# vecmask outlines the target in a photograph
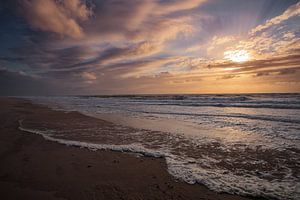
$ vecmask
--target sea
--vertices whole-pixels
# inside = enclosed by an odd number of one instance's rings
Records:
[[[28,97],[32,102],[48,106],[56,110],[71,111],[76,111],[86,115],[112,122],[120,129],[117,135],[113,132],[105,133],[111,138],[118,138],[118,140],[98,140],[102,133],[101,130],[81,130],[73,133],[78,135],[75,140],[65,132],[63,139],[59,136],[64,130],[56,130],[40,129],[30,130],[20,126],[24,130],[42,135],[47,139],[70,145],[88,148],[92,150],[105,149],[130,153],[141,156],[163,157],[166,161],[169,173],[179,180],[192,184],[203,184],[213,191],[257,197],[264,197],[268,199],[293,200],[300,199],[300,94],[201,94],[173,95],[156,95],[74,96]],[[131,127],[133,131],[122,131],[122,127]],[[89,140],[81,139],[81,135],[89,135]]]

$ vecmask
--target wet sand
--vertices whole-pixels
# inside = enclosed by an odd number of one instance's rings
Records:
[[[87,121],[113,129],[115,125],[105,121],[88,117],[75,112],[69,112],[55,111],[45,107],[31,104],[30,102],[21,99],[9,98],[0,98],[0,193],[1,199],[96,199],[128,199],[132,200],[139,199],[190,199],[231,200],[253,199],[235,195],[223,194],[219,194],[211,191],[201,184],[190,185],[174,179],[167,171],[167,167],[164,158],[140,157],[132,154],[109,151],[95,151],[62,145],[54,142],[47,141],[40,136],[19,130],[19,120],[26,119],[43,121],[49,125],[52,120],[62,120],[67,119],[70,121],[75,120]],[[68,126],[72,126],[71,122]]]

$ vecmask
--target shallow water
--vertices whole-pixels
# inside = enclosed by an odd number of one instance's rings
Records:
[[[106,119],[120,125],[118,131],[103,131],[103,127],[78,125],[76,130],[66,130],[50,128],[46,126],[26,130],[45,135],[51,138],[63,140],[63,143],[74,142],[80,146],[85,142],[87,146],[91,145],[95,149],[107,148],[135,152],[149,155],[166,157],[169,172],[176,177],[190,183],[203,183],[211,189],[217,191],[223,191],[232,193],[282,199],[299,199],[300,165],[300,94],[254,94],[252,95],[178,95],[156,96],[119,96],[103,97],[99,96],[87,97],[30,97],[35,102],[45,104],[57,109],[78,111],[87,115]],[[130,130],[128,135],[127,126],[136,128]]]

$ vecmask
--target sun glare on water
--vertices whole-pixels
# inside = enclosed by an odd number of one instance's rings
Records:
[[[248,51],[244,50],[233,50],[229,51],[225,51],[224,54],[224,58],[231,61],[236,62],[245,62],[250,60],[251,58],[250,53]]]

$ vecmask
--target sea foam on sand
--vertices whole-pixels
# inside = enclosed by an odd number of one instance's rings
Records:
[[[226,170],[218,169],[216,168],[212,170],[210,167],[219,161],[209,157],[196,160],[192,158],[181,157],[178,155],[172,154],[168,148],[161,148],[157,150],[146,148],[141,144],[136,143],[125,145],[102,144],[87,142],[57,138],[55,136],[51,130],[44,130],[32,129],[24,127],[21,119],[19,122],[19,129],[22,131],[41,135],[44,139],[66,145],[82,148],[86,148],[92,151],[101,150],[108,150],[131,153],[135,153],[139,155],[165,158],[167,163],[169,173],[178,179],[182,180],[190,184],[199,183],[203,184],[212,190],[219,192],[226,192],[234,194],[257,196],[262,196],[271,198],[288,199],[292,199],[294,200],[299,199],[299,192],[296,187],[300,187],[290,182],[268,182],[267,180],[261,179],[255,176],[251,176],[248,174],[238,176]],[[199,167],[198,162],[209,165],[208,169]]]

